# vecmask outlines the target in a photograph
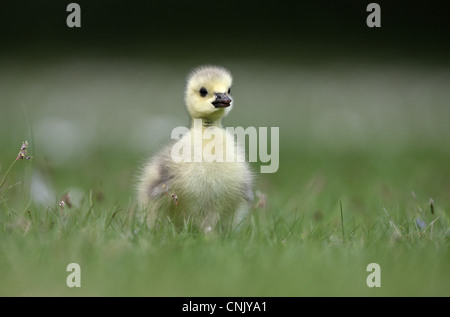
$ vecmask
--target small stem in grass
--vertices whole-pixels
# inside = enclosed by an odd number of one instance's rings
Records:
[[[6,178],[10,171],[12,167],[15,163],[18,160],[14,160],[7,170],[0,183],[0,190],[1,188],[5,182],[6,180]]]
[[[1,194],[5,194],[10,190],[15,187],[22,184],[24,182],[18,182],[18,183],[11,185],[5,188],[1,193]]]
[[[32,157],[33,156],[29,156],[27,152],[27,149],[29,145],[27,141],[24,141],[16,158],[11,164],[6,171],[1,181],[0,182],[0,190],[4,184],[6,180],[6,178],[14,164],[15,164],[17,160],[22,159],[30,160]]]
[[[342,232],[343,242],[345,242],[345,233],[344,229],[343,214],[342,203],[340,200],[340,208],[341,220],[341,224]]]

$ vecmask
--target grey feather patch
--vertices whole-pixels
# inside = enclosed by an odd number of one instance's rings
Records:
[[[250,203],[253,202],[254,198],[254,194],[252,188],[251,189],[251,184],[245,184],[247,185],[244,189],[245,196],[246,200]]]
[[[150,184],[148,192],[149,193],[149,197],[154,198],[155,198],[169,191],[170,185],[170,181],[172,180],[173,176],[170,172],[168,166],[162,162],[161,161],[158,167],[159,178],[152,183]]]

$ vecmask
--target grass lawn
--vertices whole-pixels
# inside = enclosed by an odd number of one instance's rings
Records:
[[[168,222],[155,231],[137,221],[133,187],[138,165],[169,140],[171,128],[188,123],[182,103],[185,76],[192,64],[181,64],[177,69],[160,62],[95,59],[48,61],[39,65],[2,61],[1,69],[9,75],[0,80],[0,181],[6,175],[0,190],[0,296],[450,296],[450,256],[449,243],[450,181],[449,68],[436,66],[384,64],[379,65],[346,63],[322,66],[280,65],[263,68],[261,64],[224,61],[235,77],[233,92],[236,102],[233,112],[223,121],[226,126],[280,127],[280,168],[275,174],[259,174],[259,162],[252,166],[257,175],[255,189],[266,198],[257,201],[239,230],[219,235],[205,235],[188,225],[178,230]],[[68,263],[79,263],[81,270],[81,288],[69,288],[66,283]],[[381,287],[368,287],[366,280],[370,273],[366,269],[371,262],[381,265]],[[17,160],[8,172],[24,140],[28,140],[31,160]],[[60,207],[60,201],[67,192],[71,202]]]

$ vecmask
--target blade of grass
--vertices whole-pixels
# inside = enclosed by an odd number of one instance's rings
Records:
[[[341,220],[341,224],[342,234],[343,242],[345,242],[345,234],[344,227],[343,214],[342,201],[340,201],[340,210]]]

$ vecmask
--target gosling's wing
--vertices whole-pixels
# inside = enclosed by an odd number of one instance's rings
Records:
[[[254,199],[254,194],[252,189],[252,185],[249,181],[249,183],[247,183],[244,189],[245,196],[246,200],[248,203],[252,203]]]
[[[246,166],[245,179],[246,179],[245,183],[244,188],[245,197],[248,203],[252,203],[254,200],[254,195],[253,188],[255,177],[255,175],[251,169],[250,165],[247,161]]]
[[[166,194],[170,187],[173,176],[170,170],[169,161],[167,157],[166,153],[163,152],[151,159],[143,168],[140,179],[138,187],[138,198],[140,202],[145,203],[152,199],[156,198],[164,194]]]

